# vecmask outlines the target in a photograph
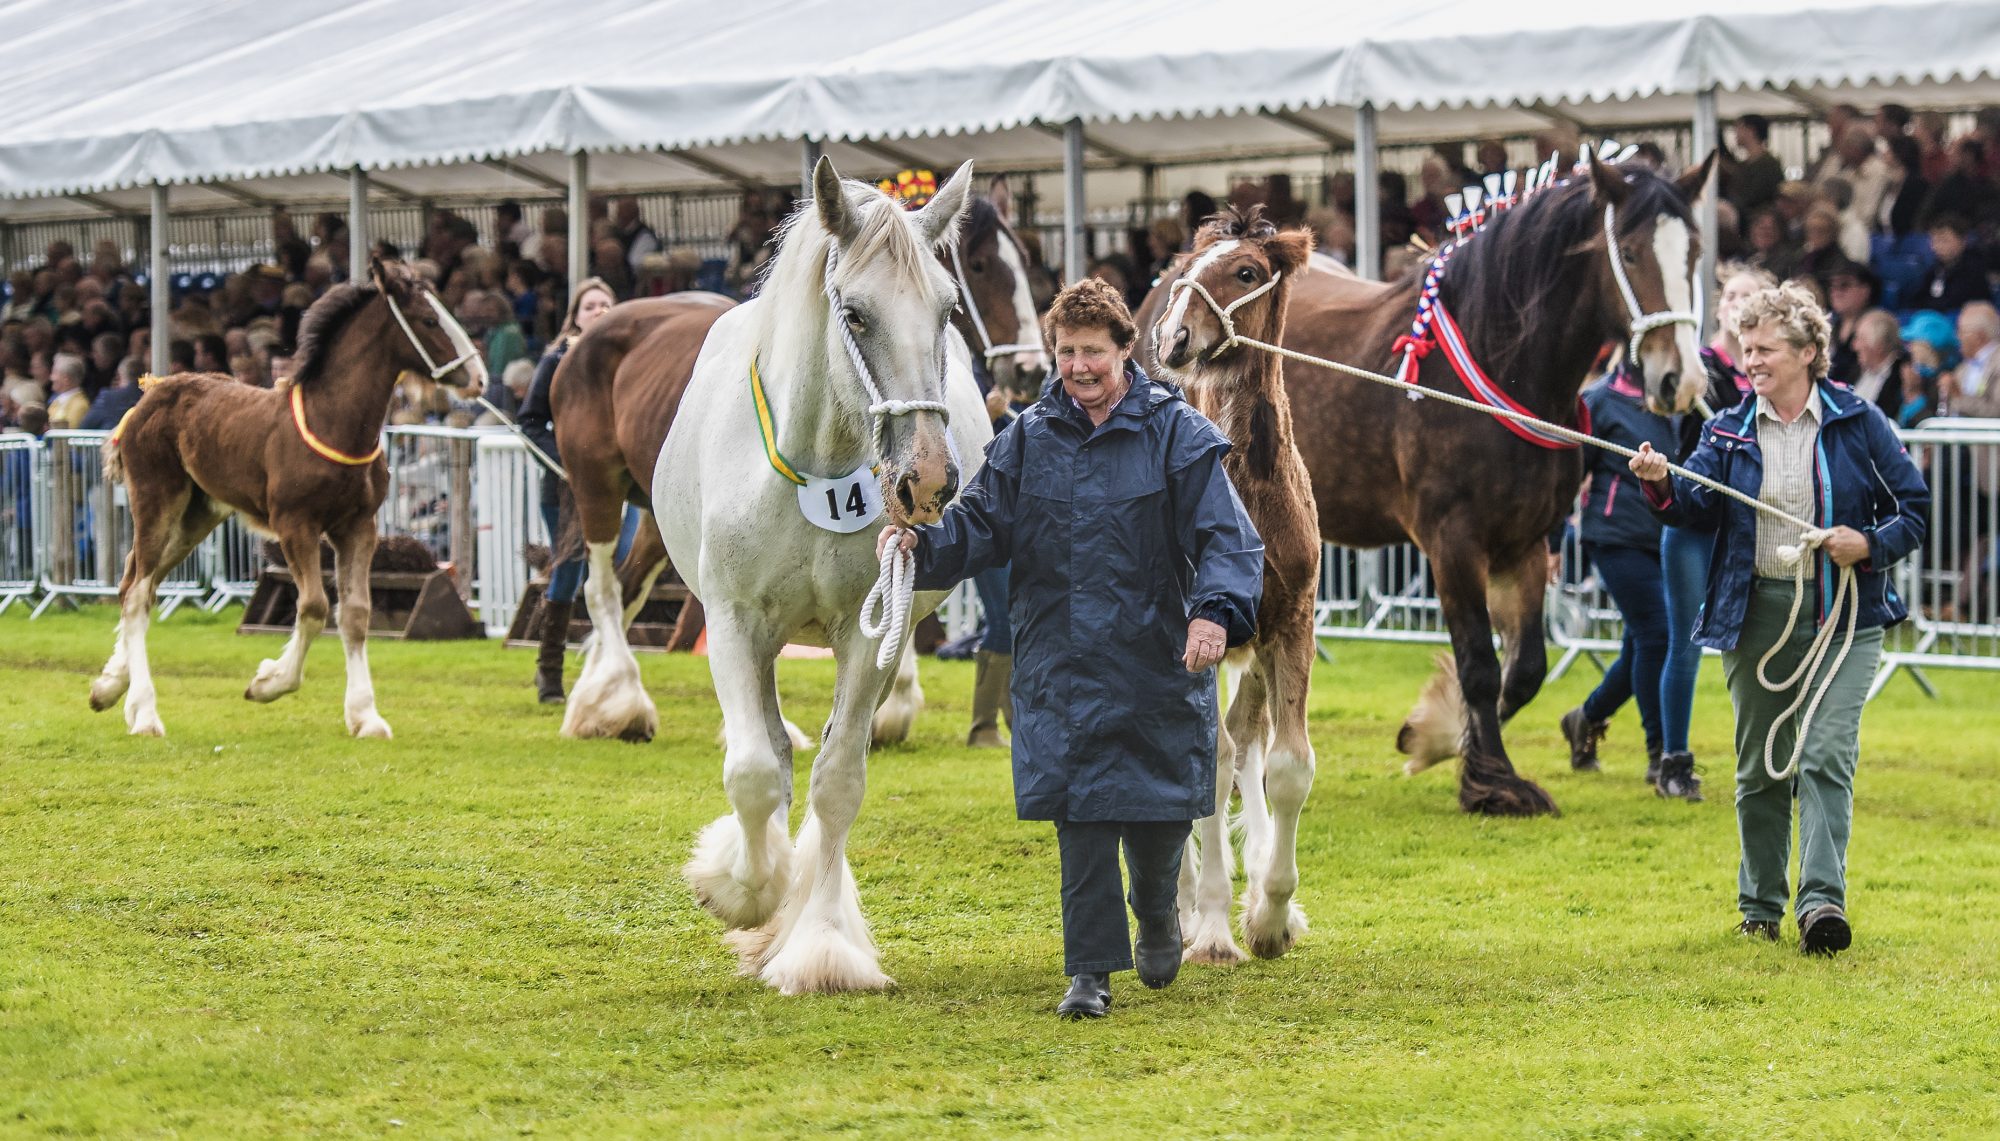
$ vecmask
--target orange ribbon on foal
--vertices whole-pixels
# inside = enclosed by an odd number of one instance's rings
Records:
[[[349,466],[360,466],[370,464],[383,454],[384,448],[379,436],[375,448],[365,456],[355,456],[333,448],[315,435],[307,426],[302,400],[302,389],[294,384],[290,390],[290,405],[295,426],[301,437],[308,447],[324,458],[336,463]]]

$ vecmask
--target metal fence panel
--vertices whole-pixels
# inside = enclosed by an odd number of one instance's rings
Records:
[[[42,544],[37,523],[43,513],[38,501],[46,485],[44,445],[32,435],[18,434],[0,435],[0,613],[15,603],[32,598],[39,591],[43,575]]]
[[[489,636],[505,636],[527,587],[529,575],[524,552],[529,543],[551,544],[540,510],[541,483],[544,478],[553,479],[529,453],[523,441],[511,432],[484,433],[477,441],[474,480],[477,527],[477,573],[473,600]]]
[[[34,612],[37,616],[59,601],[73,604],[81,597],[115,598],[133,540],[133,523],[124,485],[103,479],[103,448],[109,432],[58,430],[46,434],[46,516],[42,532],[43,557],[42,598]],[[163,618],[183,603],[205,594],[204,552],[199,548],[159,580],[156,590]]]

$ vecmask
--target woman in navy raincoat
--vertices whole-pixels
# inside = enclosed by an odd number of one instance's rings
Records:
[[[1182,954],[1175,898],[1181,855],[1193,822],[1213,811],[1218,712],[1213,669],[1228,647],[1251,639],[1263,580],[1263,545],[1221,464],[1229,440],[1173,389],[1153,381],[1129,359],[1138,332],[1121,297],[1101,282],[1086,280],[1062,292],[1045,319],[1060,372],[1036,402],[990,444],[985,465],[938,524],[904,534],[903,544],[916,552],[918,588],[944,589],[987,568],[1011,561],[1010,604],[1015,652],[1013,762],[1018,817],[1056,822],[1061,853],[1065,971],[1073,981],[1057,1011],[1068,1017],[1099,1017],[1109,1008],[1108,974],[1134,966],[1117,857],[1122,841],[1138,925],[1137,966],[1142,982],[1157,988],[1172,982]]]

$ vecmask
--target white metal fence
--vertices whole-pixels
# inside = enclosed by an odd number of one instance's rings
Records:
[[[1877,691],[1902,669],[1932,694],[1925,668],[2000,668],[2000,421],[1934,420],[1902,435],[1933,488],[1929,534],[1924,548],[1896,568],[1893,584],[1909,603],[1913,619],[1888,632]],[[527,586],[526,546],[550,541],[538,507],[543,472],[509,430],[398,427],[385,431],[392,481],[378,520],[384,534],[416,537],[456,573],[454,578],[490,634],[504,634]],[[123,488],[102,481],[102,432],[56,431],[43,440],[21,435],[0,436],[0,610],[33,599],[37,616],[53,604],[115,596],[132,529]],[[1326,547],[1315,627],[1320,638],[1442,643],[1449,641],[1427,559],[1413,544],[1374,550]],[[1620,617],[1571,537],[1562,550],[1561,573],[1549,592],[1545,633],[1559,652],[1551,676],[1558,676],[1582,657],[1602,666],[1621,641]],[[247,597],[262,563],[261,541],[234,518],[222,526],[161,585],[163,611],[193,600],[212,610]],[[952,594],[939,614],[953,638],[978,628],[978,599],[967,583]]]

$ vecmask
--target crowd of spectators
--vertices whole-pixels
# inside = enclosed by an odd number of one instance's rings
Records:
[[[1977,114],[1971,128],[1951,138],[1945,116],[1886,105],[1869,116],[1842,104],[1825,114],[1830,144],[1803,169],[1788,170],[1770,148],[1771,124],[1752,114],[1733,122],[1721,172],[1722,256],[1809,284],[1835,316],[1834,378],[1856,386],[1906,426],[1938,414],[2000,415],[1992,337],[1996,228],[2000,223],[2000,107]],[[39,267],[12,273],[0,321],[0,428],[109,427],[137,399],[136,381],[149,362],[149,292],[114,242],[99,242],[86,258],[68,242],[54,241]],[[562,207],[545,207],[531,220],[518,202],[495,209],[486,233],[457,211],[435,210],[417,250],[377,244],[381,257],[409,257],[483,346],[496,404],[511,412],[562,315],[567,296],[569,220]],[[350,273],[344,217],[321,213],[305,233],[282,210],[272,216],[272,260],[239,273],[198,279],[174,291],[169,370],[223,372],[260,387],[284,383],[301,312]],[[664,244],[633,197],[592,199],[588,267],[622,298],[699,287],[748,294],[794,197],[789,190],[746,191],[719,262]],[[1400,274],[1446,235],[1445,195],[1509,166],[1507,147],[1488,139],[1475,145],[1441,144],[1424,157],[1413,188],[1399,171],[1383,171],[1378,187],[1385,274]],[[1275,222],[1310,226],[1325,253],[1352,263],[1356,182],[1342,172],[1327,178],[1313,207],[1283,173],[1234,185],[1226,197],[1235,206],[1261,205]],[[1197,190],[1187,195],[1178,214],[1129,231],[1125,248],[1092,259],[1088,274],[1114,284],[1135,306],[1218,201]],[[392,423],[471,423],[481,413],[435,386],[413,380],[401,388]],[[1032,229],[1022,231],[1038,296],[1051,294],[1056,283]],[[1535,137],[1537,155],[1578,153],[1576,135],[1558,130]],[[1668,156],[1647,142],[1634,160],[1664,168]]]

